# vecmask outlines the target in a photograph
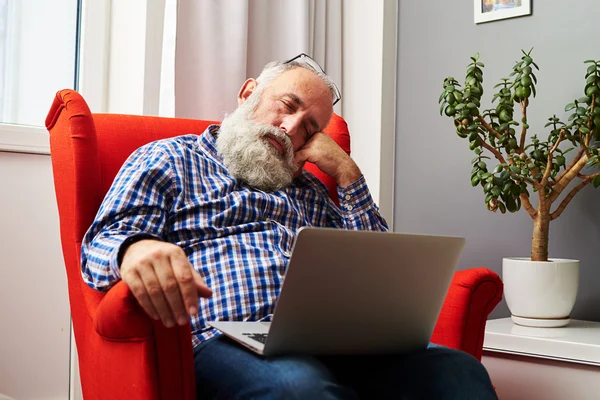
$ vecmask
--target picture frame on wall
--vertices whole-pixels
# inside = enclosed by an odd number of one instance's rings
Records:
[[[516,17],[531,15],[531,4],[532,0],[474,0],[474,21],[476,24]]]

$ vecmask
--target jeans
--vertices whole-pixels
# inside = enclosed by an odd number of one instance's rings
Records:
[[[486,370],[480,362],[467,353],[432,344],[427,349],[403,355],[320,356],[292,355],[265,358],[250,351],[226,337],[218,336],[198,345],[194,350],[194,358],[198,399],[306,399],[310,400],[327,399],[431,399],[484,400],[497,398]]]

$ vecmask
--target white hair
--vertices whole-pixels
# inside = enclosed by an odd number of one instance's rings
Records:
[[[262,90],[285,72],[297,68],[303,68],[313,73],[323,80],[323,81],[328,87],[333,99],[335,99],[337,95],[337,89],[333,80],[327,75],[321,71],[316,69],[305,63],[295,60],[287,63],[284,63],[275,61],[267,64],[265,66],[256,80],[258,84],[256,88]]]

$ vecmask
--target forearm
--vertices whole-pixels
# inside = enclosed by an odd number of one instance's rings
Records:
[[[119,173],[101,206],[95,220],[83,238],[81,252],[81,268],[84,281],[95,290],[106,291],[121,279],[118,258],[119,250],[123,242],[129,237],[141,234],[147,234],[161,238],[170,203],[165,193],[169,193],[172,180],[167,156],[155,144],[153,147],[147,146],[132,154]]]
[[[346,161],[339,166],[338,174],[335,178],[337,185],[342,188],[346,188],[361,178],[362,174],[360,170],[356,164],[352,159],[348,157]]]

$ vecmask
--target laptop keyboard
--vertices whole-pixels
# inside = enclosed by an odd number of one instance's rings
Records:
[[[248,337],[261,343],[265,344],[266,342],[267,337],[267,333],[243,333],[243,335]]]

